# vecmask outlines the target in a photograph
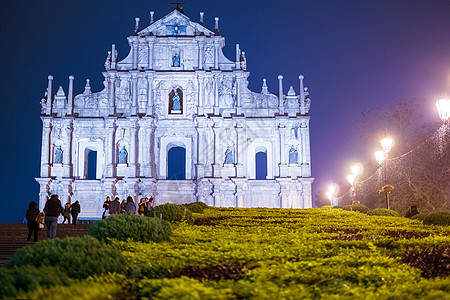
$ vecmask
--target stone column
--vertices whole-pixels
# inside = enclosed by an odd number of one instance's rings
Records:
[[[138,68],[138,61],[139,49],[139,45],[137,41],[133,41],[132,44],[132,66],[133,70],[137,70]]]
[[[153,97],[153,86],[154,72],[150,72],[148,73],[147,74],[148,87],[147,90],[147,111],[146,115],[148,116],[152,115]]]
[[[46,110],[46,115],[51,115],[52,109],[52,86],[53,76],[49,74],[48,79],[47,97]]]
[[[198,120],[197,127],[198,141],[198,145],[196,153],[197,153],[196,172],[196,178],[199,179],[203,178],[205,174],[205,160],[206,148],[207,146],[205,142],[205,129],[203,120],[196,119]]]
[[[106,144],[105,148],[106,154],[105,152],[106,160],[106,177],[110,178],[114,176],[114,171],[113,173],[114,165],[114,161],[115,153],[116,149],[114,140],[115,120],[111,118],[107,118],[109,119],[106,119]]]
[[[199,71],[197,76],[198,80],[198,88],[199,86],[198,93],[198,97],[199,101],[198,106],[198,115],[200,116],[204,114],[204,92],[205,86],[204,82],[205,80],[205,76],[204,71]]]
[[[72,164],[71,159],[72,133],[73,128],[72,125],[72,120],[69,120],[65,125],[65,129],[64,146],[65,144],[63,155],[63,177],[68,178],[72,177]]]
[[[133,73],[131,74],[132,82],[132,105],[131,114],[132,116],[136,116],[137,114],[137,106],[138,88],[137,82],[138,78],[138,73]]]
[[[283,76],[281,75],[278,76],[279,84],[279,114],[284,114],[284,107],[283,100],[284,100],[282,80],[283,80]]]
[[[236,163],[236,168],[237,174],[236,172],[237,177],[244,177],[244,161],[246,156],[245,153],[245,143],[244,130],[243,126],[241,122],[237,122],[235,127],[236,131],[236,140],[237,138],[236,145],[236,155],[235,159]]]
[[[237,74],[236,75],[236,99],[237,97],[236,104],[236,113],[237,115],[241,115],[242,114],[242,110],[241,105],[242,107],[241,98],[241,83],[240,83],[242,76],[243,75],[239,73]]]
[[[302,147],[301,160],[301,169],[302,177],[310,177],[311,175],[310,167],[308,159],[309,147],[309,137],[308,126],[306,122],[302,123],[301,124],[300,130],[301,134],[301,141]]]
[[[198,42],[198,69],[203,70],[204,67],[203,66],[204,48],[204,43],[205,45],[204,38]]]
[[[109,114],[110,116],[114,116],[115,114],[115,86],[116,74],[114,73],[109,73],[110,76],[108,77],[109,85]]]
[[[214,125],[213,129],[214,135],[214,143],[213,152],[214,150],[213,156],[214,160],[213,169],[213,177],[221,177],[221,166],[222,162],[218,160],[220,156],[219,153],[221,152],[220,145],[220,132],[221,128],[220,127],[219,120],[214,120]]]
[[[50,138],[51,130],[50,123],[51,119],[43,117],[42,119],[43,125],[42,137],[41,156],[41,168],[40,177],[50,177],[50,168],[49,164],[50,154]]]
[[[219,54],[220,48],[219,50],[220,43],[219,45],[220,41],[219,40],[215,40],[214,43],[214,69],[217,70],[219,69]]]
[[[151,120],[144,120],[146,121],[142,123],[143,130],[142,147],[142,153],[140,153],[140,156],[142,156],[142,160],[143,164],[142,169],[141,176],[146,177],[152,177],[151,174],[151,168],[150,164],[151,160],[150,155],[151,149]]]
[[[136,134],[137,128],[136,119],[132,118],[130,126],[131,138],[129,158],[130,159],[129,168],[129,177],[133,177],[132,178],[136,177],[136,150]]]
[[[214,115],[219,115],[219,90],[220,78],[218,73],[217,73],[213,75],[214,79],[214,106],[213,111]]]
[[[70,75],[69,78],[69,83],[68,98],[67,115],[72,115],[73,113],[73,99],[74,101],[73,92],[73,86],[74,76]]]
[[[283,178],[288,176],[288,163],[287,165],[288,159],[286,149],[286,140],[287,130],[288,130],[285,123],[280,123],[278,128],[279,134],[279,140],[280,146],[279,144],[280,153],[279,160],[280,158],[279,167],[279,172],[280,172],[279,176]]]
[[[153,69],[153,58],[154,44],[155,38],[154,36],[152,37],[146,37],[146,41],[148,42],[148,69],[151,70]]]

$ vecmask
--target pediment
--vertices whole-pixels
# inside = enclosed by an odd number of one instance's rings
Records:
[[[183,14],[179,11],[175,9],[170,13],[161,19],[155,22],[146,28],[142,30],[137,33],[138,36],[147,36],[151,35],[158,36],[186,36],[199,35],[203,33],[205,35],[213,35],[214,33],[198,23],[192,22],[187,16]]]

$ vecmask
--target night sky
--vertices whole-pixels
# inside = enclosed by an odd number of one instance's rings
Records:
[[[291,84],[298,94],[299,88],[298,75],[303,74],[311,97],[311,145],[313,185],[314,194],[333,181],[345,180],[349,164],[354,161],[365,162],[372,158],[374,149],[353,140],[354,126],[362,111],[390,105],[399,99],[422,98],[429,102],[429,108],[423,115],[437,116],[433,102],[444,92],[450,93],[450,1],[382,0],[368,0],[350,1],[343,0],[287,1],[211,1],[184,1],[185,14],[192,20],[199,22],[199,11],[205,11],[205,26],[214,30],[214,17],[219,16],[220,34],[226,38],[225,55],[233,61],[236,42],[246,54],[250,90],[261,92],[262,79],[266,77],[270,93],[278,93],[277,76],[283,74],[285,93]],[[83,92],[86,78],[90,79],[93,92],[102,89],[104,62],[111,44],[115,43],[121,60],[129,53],[126,37],[133,34],[135,17],[141,17],[141,29],[149,24],[149,11],[155,11],[155,21],[171,11],[170,1],[116,1],[90,0],[64,1],[56,0],[27,1],[0,1],[1,59],[1,125],[0,142],[1,166],[0,179],[2,198],[0,202],[0,222],[18,222],[22,220],[29,202],[38,199],[38,185],[33,178],[39,177],[41,140],[40,101],[47,87],[47,75],[54,75],[53,92],[61,85],[67,94],[69,74],[75,76],[74,90],[76,94]],[[381,135],[375,127],[374,139]]]

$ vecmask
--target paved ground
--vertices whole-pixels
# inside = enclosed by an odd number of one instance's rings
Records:
[[[26,224],[14,223],[7,223],[5,224],[0,224],[0,266],[3,266],[8,259],[19,249],[27,245],[33,244],[33,236],[30,242],[27,241],[28,231]],[[92,224],[78,224],[75,226],[67,224],[58,224],[57,231],[57,238],[63,238],[69,236],[82,236],[86,234]],[[38,233],[38,241],[41,240],[46,239],[46,228]]]

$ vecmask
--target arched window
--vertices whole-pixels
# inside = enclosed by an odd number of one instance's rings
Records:
[[[267,174],[267,151],[265,148],[261,147],[256,149],[255,162],[256,176],[256,180],[266,180]]]
[[[173,146],[168,151],[168,173],[167,180],[185,180],[186,174],[186,149],[181,146]]]
[[[86,148],[85,153],[86,160],[85,161],[85,172],[84,177],[89,180],[95,180],[97,177],[97,153],[96,149],[92,149]]]
[[[183,93],[181,89],[179,88],[174,88],[169,94],[169,108],[168,113],[171,114],[182,114],[183,112]]]

